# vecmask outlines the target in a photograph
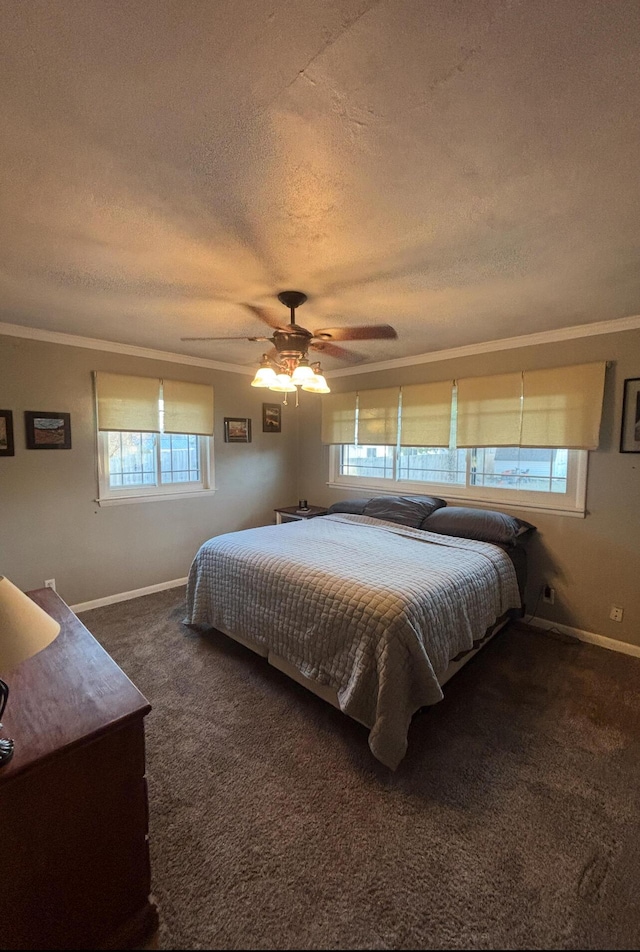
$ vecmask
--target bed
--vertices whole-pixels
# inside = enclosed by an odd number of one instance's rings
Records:
[[[523,540],[535,527],[505,514],[449,507],[438,497],[382,497],[333,505],[324,517],[225,533],[207,540],[195,555],[188,578],[185,625],[195,629],[214,628],[266,657],[272,664],[368,728],[371,753],[394,771],[406,753],[408,728],[416,711],[440,701],[446,680],[514,615],[522,613],[524,577]],[[478,538],[477,526],[468,527],[473,512],[485,520],[503,519],[491,543]]]

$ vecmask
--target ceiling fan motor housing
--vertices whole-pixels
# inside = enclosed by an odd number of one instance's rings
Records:
[[[299,357],[305,355],[307,351],[313,335],[307,330],[293,323],[287,330],[275,330],[273,336],[273,340],[276,350],[281,357]]]

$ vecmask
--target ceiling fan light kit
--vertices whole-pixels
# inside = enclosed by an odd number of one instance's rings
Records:
[[[239,337],[182,338],[183,341],[196,340],[230,340],[245,339],[251,341],[270,341],[274,346],[275,353],[262,355],[262,359],[251,386],[282,392],[286,393],[297,392],[297,388],[314,393],[330,393],[320,362],[309,362],[308,349],[326,350],[331,356],[354,357],[346,351],[334,346],[332,340],[396,339],[398,333],[389,325],[370,325],[366,326],[323,329],[311,332],[295,323],[295,310],[308,299],[302,291],[280,291],[277,299],[290,310],[290,324],[285,327],[274,327],[272,337]],[[251,305],[246,305],[261,318],[260,309]]]
[[[309,363],[307,352],[314,339],[324,339],[295,324],[295,310],[308,299],[305,293],[298,291],[283,291],[278,294],[279,301],[290,309],[290,323],[287,329],[276,329],[272,339],[277,355],[271,360],[268,354],[263,354],[261,364],[251,385],[285,393],[296,392],[298,387],[309,392],[322,393],[330,392],[319,362]]]

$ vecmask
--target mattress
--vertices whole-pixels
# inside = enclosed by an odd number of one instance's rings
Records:
[[[408,727],[415,711],[442,699],[442,682],[452,661],[470,652],[496,621],[522,605],[514,566],[507,554],[495,545],[431,533],[359,515],[335,514],[316,519],[227,533],[204,542],[193,561],[188,579],[186,625],[215,628],[284,663],[319,689],[334,693],[340,709],[369,728],[369,745],[375,757],[395,770],[406,752]]]

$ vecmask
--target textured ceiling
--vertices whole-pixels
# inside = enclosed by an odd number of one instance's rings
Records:
[[[309,328],[391,322],[399,339],[345,343],[343,349],[365,363],[640,314],[640,3],[635,0],[141,0],[0,0],[4,140],[0,153],[0,321],[253,366],[264,346],[244,341],[181,343],[183,335],[263,335],[269,329],[245,304],[268,308],[275,324],[290,316],[274,296],[282,289],[299,288],[310,296],[296,320]],[[327,356],[325,370],[349,365]]]

